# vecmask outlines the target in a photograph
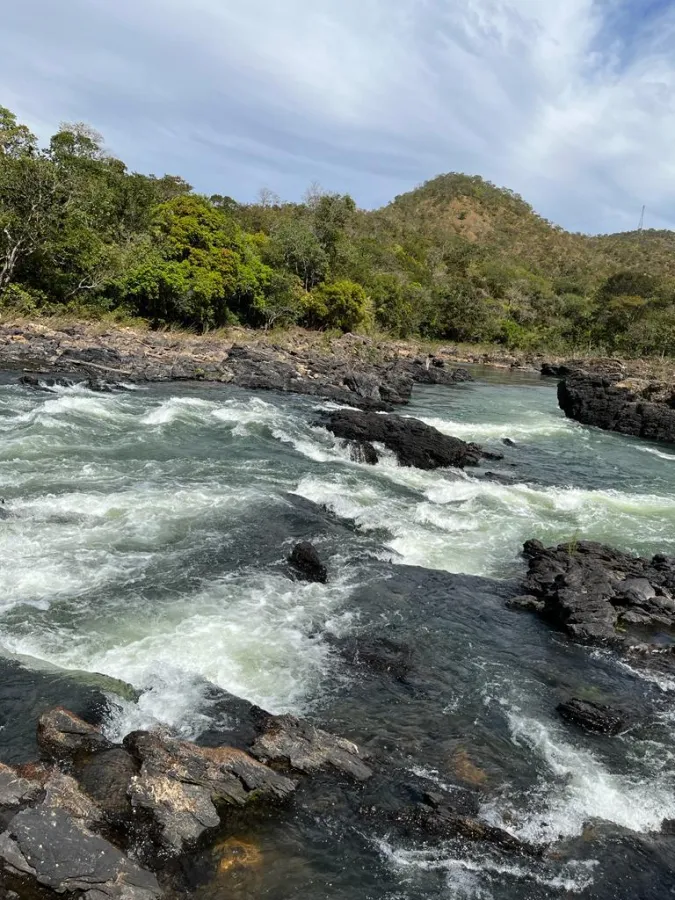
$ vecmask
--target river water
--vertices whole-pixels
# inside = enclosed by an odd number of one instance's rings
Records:
[[[476,843],[403,838],[381,814],[364,815],[363,802],[386,805],[387,787],[367,789],[357,804],[347,785],[336,801],[333,787],[245,834],[249,866],[220,866],[210,850],[182,873],[196,896],[416,900],[420,898],[660,898],[675,896],[675,838],[656,836],[664,818],[675,818],[675,680],[632,669],[612,653],[576,647],[528,614],[510,612],[503,603],[525,566],[519,555],[524,540],[535,537],[547,543],[594,538],[637,553],[675,553],[675,450],[589,429],[566,420],[557,408],[554,384],[537,378],[475,370],[476,382],[448,388],[419,386],[404,412],[453,435],[504,451],[504,459],[467,472],[406,470],[387,457],[375,468],[354,462],[338,441],[316,424],[317,400],[202,385],[161,385],[99,395],[76,386],[42,394],[19,386],[9,374],[0,383],[0,491],[8,517],[0,520],[0,653],[0,760],[21,761],[34,755],[34,717],[49,703],[64,702],[81,711],[104,692],[106,730],[116,738],[135,728],[167,724],[191,739],[224,740],[229,726],[222,690],[274,711],[298,713],[363,744],[404,793],[465,783],[481,788],[481,817],[534,844],[554,845],[540,860],[518,858]],[[619,738],[586,737],[558,719],[554,707],[569,694],[622,703],[640,713],[640,724]],[[410,649],[412,671],[403,679],[352,667],[335,648],[335,638],[389,638]],[[298,539],[313,539],[330,567],[327,586],[290,581],[283,560]],[[113,679],[133,685],[139,697]]]

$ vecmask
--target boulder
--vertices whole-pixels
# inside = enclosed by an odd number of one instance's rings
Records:
[[[411,647],[385,637],[354,636],[342,638],[326,635],[327,641],[333,645],[350,665],[386,675],[400,681],[405,681],[412,668],[412,662],[413,652]]]
[[[482,458],[496,459],[501,458],[500,454],[488,453],[475,444],[469,444],[459,439],[445,435],[436,429],[416,419],[397,416],[350,410],[340,410],[324,414],[319,423],[338,437],[358,444],[378,442],[382,444],[395,453],[400,465],[428,469],[443,467],[461,467],[478,465]]]
[[[252,801],[282,801],[295,790],[295,783],[270,769],[243,751],[228,747],[201,747],[189,742],[181,741],[164,733],[138,731],[125,736],[124,745],[140,764],[140,772],[131,778],[129,792],[132,808],[153,826],[157,842],[163,851],[173,854],[181,852],[196,841],[207,830],[217,827],[220,823],[219,808],[242,808]]]
[[[264,717],[263,732],[256,740],[251,749],[252,755],[266,763],[281,763],[293,770],[307,774],[312,774],[325,769],[332,769],[342,774],[348,775],[359,781],[365,781],[371,777],[372,771],[364,761],[364,757],[357,745],[350,741],[319,729],[307,722],[290,715]]]
[[[540,541],[528,541],[524,546],[524,555],[528,560],[528,571],[525,583],[526,597],[509,601],[509,605],[519,608],[531,608],[554,625],[580,641],[591,643],[623,644],[631,625],[658,630],[675,627],[675,560],[658,554],[650,560],[633,556],[595,542],[575,541],[546,549]]]
[[[128,751],[121,747],[114,747],[82,756],[74,764],[73,771],[81,788],[96,802],[109,821],[114,822],[123,821],[131,818],[132,812],[129,796],[129,789],[132,778],[140,772],[138,762]]]
[[[289,563],[301,579],[312,582],[316,582],[324,584],[327,582],[327,568],[322,562],[316,549],[310,542],[302,542],[295,545],[289,557]]]
[[[566,416],[585,424],[654,441],[675,443],[675,387],[651,383],[636,383],[623,379],[622,374],[599,374],[577,370],[567,374],[558,387],[558,403]]]
[[[80,752],[90,752],[101,749],[109,749],[114,745],[103,736],[100,728],[89,724],[68,710],[62,707],[57,707],[44,713],[38,721],[37,734],[38,745],[46,755],[55,759],[60,759],[70,757]]]
[[[28,804],[37,800],[43,794],[43,785],[41,780],[35,777],[27,778],[16,768],[0,763],[0,810],[15,809]]]
[[[615,735],[624,730],[628,725],[626,715],[605,705],[577,698],[573,698],[558,705],[557,710],[561,717],[587,731],[598,734]]]
[[[108,841],[90,831],[81,819],[76,818],[64,809],[43,805],[18,812],[0,836],[0,866],[3,876],[11,884],[13,879],[23,882],[28,881],[62,895],[66,894],[86,900],[155,900],[161,893],[156,877],[133,862]]]

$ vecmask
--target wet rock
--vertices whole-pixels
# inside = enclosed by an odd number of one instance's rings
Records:
[[[36,800],[41,796],[43,789],[41,781],[37,779],[23,777],[17,769],[0,763],[0,809],[11,809],[26,805]]]
[[[328,635],[325,639],[335,647],[350,665],[371,670],[383,674],[400,681],[405,681],[412,669],[413,652],[411,647],[388,638],[368,637],[352,637],[340,638]]]
[[[293,770],[307,774],[311,774],[326,769],[333,769],[350,776],[359,781],[364,781],[371,777],[372,771],[364,761],[364,757],[357,745],[350,741],[319,729],[307,722],[289,715],[264,717],[263,732],[256,740],[251,749],[252,755],[266,763],[281,763]]]
[[[98,805],[110,821],[115,822],[130,818],[132,810],[129,798],[129,788],[132,778],[138,774],[139,767],[135,758],[122,747],[113,748],[86,755],[76,761],[74,767],[74,773],[80,786]]]
[[[451,385],[465,382],[474,381],[473,377],[466,368],[452,368],[447,366],[445,360],[441,357],[416,357],[416,359],[398,362],[399,368],[407,373],[414,382],[423,384],[446,385]]]
[[[241,808],[253,801],[282,801],[295,790],[295,783],[270,769],[243,751],[228,747],[204,747],[178,740],[163,733],[132,732],[124,740],[124,746],[140,763],[140,773],[132,777],[129,789],[130,800],[135,811],[154,826],[157,842],[163,851],[171,854],[178,853],[194,843],[205,831],[219,826],[219,808]]]
[[[502,443],[506,446],[511,447],[516,447],[517,445],[515,441],[510,438],[506,437],[502,439]]]
[[[628,724],[627,717],[623,713],[605,705],[577,698],[573,698],[558,705],[557,711],[565,720],[579,726],[585,730],[593,733],[611,735],[615,735],[624,730]]]
[[[567,374],[558,387],[558,402],[565,415],[582,423],[650,440],[675,443],[675,389],[674,385],[666,386],[652,382],[636,383],[623,379],[622,373],[610,374],[591,373],[578,370]]]
[[[327,567],[322,563],[316,548],[309,542],[301,542],[294,547],[289,557],[289,563],[302,579],[312,582],[316,582],[325,584],[327,581]]]
[[[370,465],[375,465],[379,460],[379,456],[376,450],[372,444],[364,441],[365,442],[346,442],[350,453],[350,457],[353,461]],[[2,511],[0,508],[0,516]]]
[[[391,415],[385,416],[377,414],[350,410],[339,410],[324,415],[319,422],[339,438],[360,443],[381,443],[395,453],[400,465],[428,469],[443,467],[463,467],[476,465],[484,458],[499,458],[498,454],[488,454],[480,447],[443,434],[436,429],[416,419]]]
[[[518,610],[532,612],[543,612],[545,604],[543,600],[531,595],[523,595],[508,599],[506,603],[507,608],[514,610]]]
[[[629,555],[595,542],[575,541],[546,549],[539,541],[528,541],[524,547],[524,555],[529,561],[525,585],[528,595],[544,606],[540,608],[532,603],[532,608],[553,624],[580,641],[595,643],[624,643],[627,628],[633,624],[652,629],[675,628],[675,560],[659,555],[650,560]]]
[[[37,732],[38,744],[43,752],[55,759],[60,759],[72,756],[82,751],[87,752],[110,748],[114,746],[103,735],[99,727],[91,725],[68,710],[62,707],[57,707],[45,713],[39,718]]]
[[[39,391],[45,391],[50,392],[57,388],[65,388],[72,387],[75,383],[73,380],[62,377],[49,377],[30,374],[22,375],[17,382],[25,387],[29,387]]]
[[[75,818],[63,809],[40,806],[18,812],[0,836],[0,866],[5,877],[29,881],[58,893],[82,897],[86,900],[153,900],[162,895],[155,875],[141,868],[105,839],[91,832],[82,821]]]

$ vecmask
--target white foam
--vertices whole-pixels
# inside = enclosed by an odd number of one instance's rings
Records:
[[[670,454],[659,450],[655,448],[647,447],[640,447],[636,449],[638,449],[642,452],[648,453],[662,459],[670,461],[675,461],[675,454]]]
[[[511,709],[506,713],[513,741],[530,749],[536,761],[545,766],[547,772],[527,796],[516,802],[512,798],[484,806],[482,813],[487,819],[528,842],[544,844],[581,834],[587,824],[595,820],[610,822],[636,832],[659,831],[663,819],[675,816],[675,786],[668,776],[640,770],[630,774],[614,774],[588,750],[575,746],[558,728]]]

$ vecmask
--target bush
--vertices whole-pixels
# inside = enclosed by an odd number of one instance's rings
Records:
[[[305,319],[308,325],[315,327],[336,328],[344,333],[352,331],[370,322],[372,318],[371,306],[365,291],[361,285],[347,280],[343,280],[327,284],[322,284],[305,297]]]

